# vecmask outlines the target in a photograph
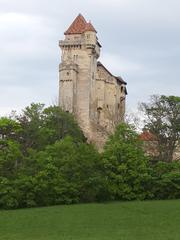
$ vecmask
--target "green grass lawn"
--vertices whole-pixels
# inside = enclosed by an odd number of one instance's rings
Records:
[[[41,208],[28,209],[5,211],[0,211],[0,240],[81,240],[160,240],[180,240],[180,200],[175,200],[173,201],[158,201],[136,202],[122,202],[102,204],[87,204],[64,206],[60,206]]]

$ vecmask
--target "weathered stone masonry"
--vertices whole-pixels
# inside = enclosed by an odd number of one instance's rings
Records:
[[[62,52],[61,63],[59,67],[60,78],[59,79],[59,105],[66,111],[68,111],[74,114],[79,124],[88,140],[96,144],[99,149],[102,147],[109,133],[113,132],[114,128],[119,122],[124,120],[126,93],[127,95],[126,86],[126,82],[120,77],[113,76],[103,65],[103,64],[97,61],[100,55],[101,46],[96,36],[97,32],[91,23],[87,23],[82,14],[77,17],[65,33],[65,39],[59,42],[60,47]]]

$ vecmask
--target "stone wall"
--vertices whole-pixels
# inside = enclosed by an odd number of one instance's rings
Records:
[[[78,34],[69,34],[65,35],[65,39],[59,42],[62,51],[61,62],[59,70],[60,75],[59,88],[59,105],[66,111],[72,112],[75,116],[78,122],[89,142],[95,143],[98,148],[101,150],[109,134],[113,132],[116,125],[124,119],[125,105],[125,98],[126,94],[125,87],[125,82],[122,82],[110,73],[101,63],[97,63],[97,60],[100,54],[100,45],[97,39],[95,31],[85,31],[84,33]]]

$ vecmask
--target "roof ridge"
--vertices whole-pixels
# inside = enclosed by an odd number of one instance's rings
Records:
[[[111,76],[115,78],[122,83],[126,85],[128,84],[121,78],[123,77],[113,75],[99,60],[97,63],[97,66],[102,66]]]
[[[79,34],[83,33],[85,28],[87,24],[86,20],[85,19],[82,14],[79,14],[72,23],[69,27],[65,32],[64,34],[66,35],[69,34]]]

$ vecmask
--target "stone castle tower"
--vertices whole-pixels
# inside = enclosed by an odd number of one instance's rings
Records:
[[[97,33],[95,29],[91,23],[86,21],[83,16],[79,14],[64,34],[65,34],[65,39],[58,42],[62,52],[61,63],[59,67],[60,78],[59,85],[59,106],[63,109],[74,114],[80,126],[88,140],[96,144],[98,148],[102,148],[103,145],[109,133],[113,132],[114,129],[117,124],[124,119],[125,107],[125,98],[127,93],[126,88],[126,82],[120,77],[113,76],[103,65],[103,64],[97,61],[100,55],[101,46],[96,35]]]

